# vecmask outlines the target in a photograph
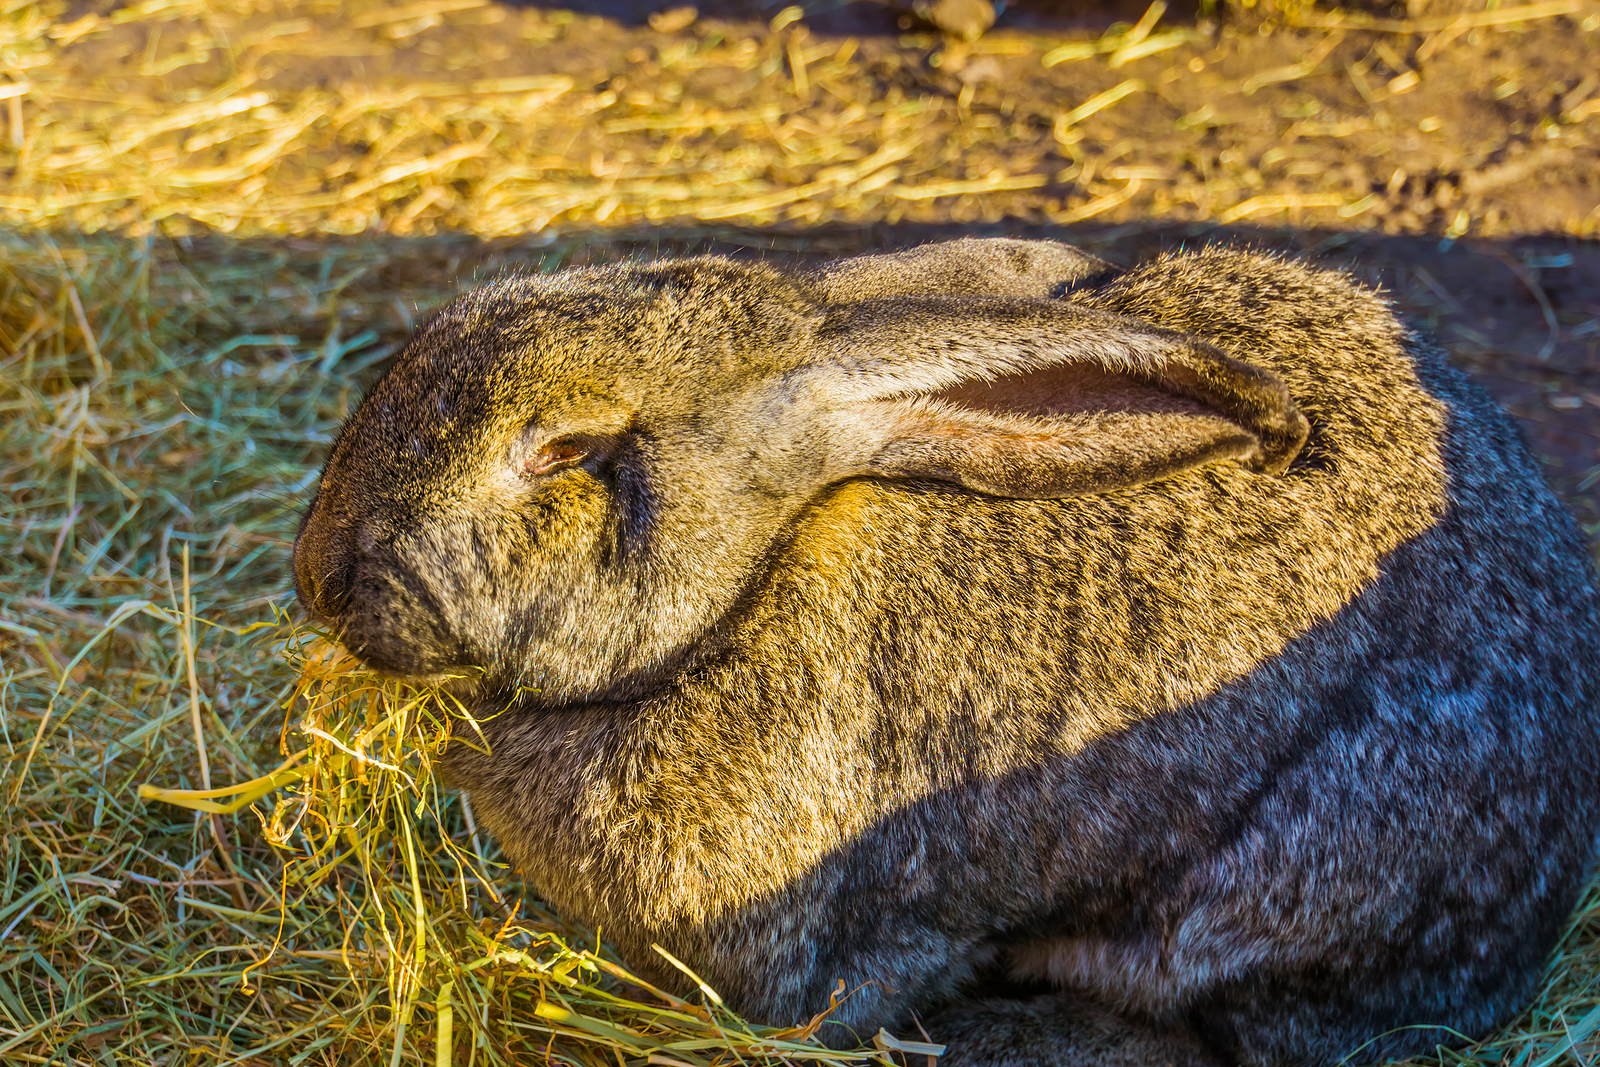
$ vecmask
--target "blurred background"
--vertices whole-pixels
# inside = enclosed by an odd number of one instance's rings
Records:
[[[796,6],[729,0],[700,3],[305,0],[0,1],[0,797],[0,1063],[43,1064],[518,1062],[711,1066],[716,1050],[649,1044],[600,979],[568,1023],[534,1010],[602,962],[510,961],[494,929],[560,930],[554,918],[470,888],[450,848],[492,853],[448,797],[417,846],[461,881],[426,882],[397,852],[327,853],[303,869],[272,843],[293,835],[276,800],[211,818],[137,799],[139,782],[200,788],[256,778],[306,743],[285,703],[306,697],[285,657],[291,538],[336,427],[418,320],[453,293],[499,272],[706,250],[793,262],[960,235],[1051,236],[1124,264],[1164,250],[1222,242],[1291,252],[1352,270],[1428,330],[1513,413],[1592,540],[1600,528],[1600,0],[1416,0],[1337,7],[1297,1],[827,0]],[[1536,1003],[1500,1036],[1439,1061],[1535,1067],[1591,1062],[1600,1015],[1600,904],[1590,895]],[[751,1061],[790,1057],[752,1038],[727,1045]],[[486,989],[533,989],[515,1011]],[[373,864],[394,864],[395,883],[373,888]],[[440,942],[479,947],[445,960]]]

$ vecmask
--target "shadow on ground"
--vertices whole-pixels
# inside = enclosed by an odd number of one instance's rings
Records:
[[[892,35],[911,30],[926,31],[931,27],[913,16],[914,0],[815,0],[791,5],[790,0],[520,0],[515,6],[567,11],[610,19],[624,26],[645,26],[651,15],[692,6],[703,19],[730,22],[768,21],[790,5],[801,8],[806,27],[821,35],[854,36]],[[996,0],[996,29],[1057,32],[1088,31],[1100,32],[1117,22],[1134,23],[1150,6],[1146,0]],[[1199,4],[1190,0],[1179,0],[1168,7],[1168,21],[1189,22],[1199,13]]]

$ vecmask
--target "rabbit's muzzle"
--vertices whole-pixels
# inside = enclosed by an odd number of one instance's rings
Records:
[[[452,632],[442,599],[421,572],[394,547],[375,536],[370,526],[356,526],[314,511],[303,527],[295,547],[294,567],[297,596],[308,613],[325,621],[343,644],[369,666],[387,673],[412,678],[437,674],[471,662],[464,642]]]

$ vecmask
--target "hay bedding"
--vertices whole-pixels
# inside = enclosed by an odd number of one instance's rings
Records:
[[[635,30],[568,12],[467,0],[338,4],[325,0],[152,0],[104,11],[7,0],[0,18],[7,181],[0,208],[30,224],[134,232],[527,233],[556,222],[619,225],[692,220],[1046,222],[1162,217],[1490,236],[1526,231],[1593,235],[1600,226],[1600,84],[1585,76],[1600,39],[1600,8],[1591,0],[1550,0],[1478,10],[1417,0],[1414,20],[1315,12],[1298,0],[1238,6],[1220,23],[1173,22],[1164,0],[1093,35],[1012,29],[966,44],[925,35],[834,37],[811,32],[795,6],[762,25],[677,17]]]
[[[582,1065],[653,1061],[703,1067],[719,1055],[771,1060],[859,1062],[805,1043],[807,1033],[750,1028],[717,1006],[676,1002],[627,975],[593,938],[506,891],[513,883],[458,799],[440,794],[428,771],[445,715],[430,696],[383,683],[286,618],[287,533],[313,479],[317,458],[351,402],[353,379],[336,362],[349,346],[245,330],[256,316],[293,320],[284,303],[338,304],[343,275],[374,267],[372,251],[330,252],[298,273],[281,254],[198,259],[165,242],[4,237],[0,331],[9,346],[0,401],[8,498],[0,625],[0,736],[6,751],[0,873],[0,1063],[215,1063],[526,1062],[543,1056]]]
[[[1113,159],[1065,196],[1050,183],[1084,130],[1152,94],[1128,85],[1140,62],[1189,62],[1193,31],[1150,20],[1068,38],[1003,37],[939,51],[940,67],[912,69],[880,42],[819,42],[799,27],[660,40],[640,61],[648,84],[585,83],[586,71],[486,69],[396,88],[335,86],[271,57],[284,48],[341,67],[500,16],[530,42],[557,40],[575,23],[558,12],[508,11],[469,1],[353,6],[330,27],[331,5],[219,6],[155,0],[112,11],[17,3],[0,9],[7,226],[0,234],[0,460],[6,487],[0,549],[0,795],[0,1062],[23,1064],[529,1063],[705,1065],[738,1061],[863,1062],[884,1052],[832,1053],[808,1043],[809,1031],[749,1027],[707,993],[691,1004],[660,995],[626,973],[596,940],[521,897],[460,799],[438,792],[427,766],[450,708],[367,675],[290,618],[287,538],[336,425],[414,317],[465,272],[512,260],[554,268],[580,254],[577,238],[546,232],[496,249],[460,241],[330,240],[338,233],[522,232],[547,224],[714,220],[1081,218],[1150,208],[1140,197],[1165,179]],[[1538,999],[1501,1036],[1446,1059],[1540,1067],[1587,1058],[1599,1016],[1595,940],[1600,898],[1581,907]],[[952,100],[915,81],[991,62],[1089,70],[1072,108],[1038,119],[981,107],[992,81],[958,78]],[[1231,192],[1213,182],[1208,217],[1290,211],[1334,217],[1360,201],[1314,202],[1288,184]],[[140,47],[112,58],[92,49],[133,27]],[[712,106],[702,96],[728,84],[756,88]],[[1242,74],[1268,92],[1282,69]],[[1344,23],[1321,15],[1324,45]],[[1447,20],[1428,33],[1472,32]],[[190,239],[208,228],[240,239]]]

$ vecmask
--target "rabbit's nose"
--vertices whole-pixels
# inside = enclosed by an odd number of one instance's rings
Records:
[[[313,603],[320,613],[331,619],[341,614],[349,604],[352,595],[354,567],[353,562],[347,557],[335,560],[318,576],[313,595]]]
[[[336,618],[347,606],[352,594],[355,554],[347,532],[341,530],[339,520],[323,509],[314,507],[296,542],[293,561],[296,592],[303,605],[312,612],[330,620]]]
[[[297,594],[304,605],[315,613],[330,620],[336,618],[349,603],[353,586],[353,560],[349,554],[331,550],[317,552],[297,551],[295,561]]]

